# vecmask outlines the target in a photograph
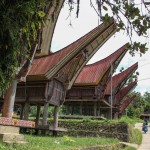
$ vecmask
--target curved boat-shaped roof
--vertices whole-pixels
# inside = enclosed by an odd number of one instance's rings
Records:
[[[45,79],[49,79],[55,75],[60,69],[75,57],[78,53],[79,52],[85,48],[89,43],[94,41],[95,39],[101,35],[102,35],[101,40],[103,43],[107,41],[108,38],[112,36],[112,34],[116,32],[116,25],[113,18],[109,24],[103,23],[85,35],[76,41],[66,47],[62,49],[57,52],[50,54],[49,55],[37,58],[34,60],[30,71],[27,77],[27,80],[30,79],[32,80],[36,78],[36,79],[41,80]],[[100,46],[102,45],[100,42]]]
[[[95,63],[87,65],[83,68],[76,80],[74,84],[75,85],[79,86],[79,85],[83,86],[84,85],[98,85],[99,83],[102,79],[108,70],[110,70],[111,66],[111,64],[115,64],[113,65],[116,66],[114,69],[116,68],[123,57],[127,51],[127,44],[126,44],[120,48],[116,51],[107,57]]]
[[[119,90],[120,89],[121,89],[126,82],[129,77],[133,74],[138,67],[138,63],[133,64],[131,67],[130,67],[124,71],[118,74],[113,77],[112,78],[112,91],[113,95],[117,95],[116,94]],[[104,94],[106,95],[110,95],[111,93],[111,82],[110,80],[105,90]]]
[[[120,90],[116,95],[115,98],[115,102],[114,100],[113,105],[119,105],[121,101],[125,98],[125,95],[126,97],[129,93],[130,92],[136,87],[137,83],[137,81],[133,81],[135,82],[132,82],[128,85]]]
[[[123,103],[122,103],[120,107],[120,111],[118,112],[122,113],[128,106],[136,97],[136,95],[131,96],[133,97],[127,98],[126,99]]]

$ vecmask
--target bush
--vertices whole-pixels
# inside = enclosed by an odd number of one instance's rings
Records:
[[[132,125],[129,125],[130,132],[129,137],[129,142],[131,143],[135,143],[139,145],[141,144],[142,140],[142,135],[141,130],[140,132],[137,128],[136,130]]]

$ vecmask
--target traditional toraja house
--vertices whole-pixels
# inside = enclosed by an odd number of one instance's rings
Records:
[[[49,54],[49,49],[51,44],[51,40],[59,12],[64,1],[58,6],[57,1],[55,5],[50,5],[47,10],[49,15],[55,18],[54,22],[49,21],[50,19],[48,17],[46,21],[47,25],[42,28],[39,35],[39,39],[34,52],[38,49],[41,53],[39,58],[37,58],[33,61],[33,65],[27,65],[27,66],[31,66],[31,70],[29,72],[29,67],[25,67],[20,71],[19,76],[20,79],[26,77],[28,73],[27,82],[23,83],[23,82],[18,84],[16,103],[20,103],[23,104],[22,115],[21,119],[25,119],[23,120],[16,120],[10,118],[0,117],[0,124],[5,125],[19,126],[30,127],[34,127],[34,122],[30,122],[24,120],[29,120],[28,119],[28,114],[30,105],[38,105],[36,123],[38,124],[39,115],[40,109],[40,105],[44,105],[43,121],[42,124],[45,125],[47,124],[48,108],[49,105],[55,105],[54,118],[55,118],[54,125],[54,131],[57,127],[58,123],[58,108],[63,102],[65,98],[65,94],[67,89],[71,87],[74,81],[83,67],[101,46],[116,32],[116,26],[115,22],[112,18],[108,24],[104,23],[97,27],[93,30],[75,42],[64,48],[58,52]],[[17,79],[15,79],[15,84],[11,86],[9,91],[7,92],[11,98],[4,102],[3,108],[4,114],[11,116],[11,112],[13,112],[13,103],[12,99],[17,91],[14,88],[17,82]],[[58,12],[55,15],[54,12]],[[58,9],[57,11],[54,9]]]
[[[150,111],[148,111],[150,110],[146,111],[142,114],[140,116],[141,120],[142,119],[150,120]]]
[[[104,95],[105,95],[104,98],[110,105],[112,100],[112,105],[114,100],[115,100],[115,97],[120,90],[124,87],[127,81],[132,75],[136,70],[138,67],[138,63],[136,63],[134,64],[130,67],[124,71],[118,74],[113,77],[112,78],[109,82],[105,90]],[[105,113],[106,116],[107,114],[108,119],[110,116],[109,117],[110,113],[110,108],[112,106],[108,106],[110,107],[107,107],[107,109],[104,109],[104,112],[102,109],[102,113]],[[108,113],[106,110],[108,109]],[[111,115],[114,116],[114,114]],[[106,115],[106,111],[107,113]]]
[[[130,83],[129,84],[121,89],[116,95],[113,101],[113,106],[115,107],[119,106],[122,100],[137,86],[137,81],[135,81]]]
[[[138,67],[138,63],[136,63],[134,64],[127,69],[120,73],[114,76],[113,75],[112,82],[112,91],[114,97],[125,84],[126,82],[132,75],[137,69]],[[109,98],[111,94],[111,80],[109,80],[109,82],[106,88],[104,93],[105,97],[105,99],[109,99]]]
[[[67,106],[68,114],[72,114],[73,116],[74,112],[75,112],[81,115],[86,115],[103,116],[107,118],[110,118],[111,113],[110,115],[111,101],[110,103],[111,95],[111,90],[110,78],[108,78],[109,81],[105,90],[103,94],[105,95],[99,99],[96,96],[95,88],[92,88],[92,86],[86,86],[88,85],[80,86],[73,86],[71,90],[70,91],[69,90],[66,98],[66,102],[64,104]],[[113,77],[112,78],[112,104],[115,98],[120,91],[123,90],[123,88],[126,82],[131,76],[134,73],[138,66],[136,62],[135,64],[130,67],[126,70]],[[133,85],[129,85],[127,90],[124,89],[124,95],[125,96],[119,97],[122,98],[120,101],[129,93],[129,89],[133,88],[134,84],[136,83],[133,83]],[[116,112],[118,113],[121,111],[112,105],[113,112],[113,117]],[[98,67],[96,67],[97,69],[98,71]],[[82,73],[81,71],[80,75]],[[70,109],[71,107],[71,111]]]
[[[48,110],[49,105],[55,106],[54,117],[55,121],[54,122],[54,128],[56,129],[58,125],[58,110],[59,106],[63,103],[65,99],[66,91],[71,87],[79,73],[84,66],[100,47],[116,32],[116,26],[113,18],[109,24],[103,23],[81,38],[68,46],[62,49],[57,52],[49,54],[49,55],[37,58],[33,62],[33,64],[27,78],[26,84],[22,83],[18,84],[16,96],[16,104],[22,104],[22,112],[21,119],[27,120],[29,112],[30,105],[37,105],[37,113],[36,122],[38,125],[39,119],[40,105],[44,105],[43,119],[42,124],[43,126],[47,124]]]
[[[135,81],[130,83],[124,87],[118,92],[114,98],[112,105],[113,107],[113,112],[114,116],[112,117],[116,118],[120,117],[121,113],[120,112],[120,106],[121,108],[123,104],[122,104],[126,98],[127,98],[129,93],[136,87],[137,83],[137,81]]]
[[[25,64],[21,64],[17,74],[13,81],[11,86],[7,89],[6,94],[5,92],[5,97],[1,96],[4,95],[4,94],[0,93],[0,97],[1,97],[0,101],[0,109],[3,117],[0,117],[0,129],[1,139],[2,141],[7,140],[11,140],[11,142],[19,142],[19,141],[23,142],[24,140],[22,135],[19,135],[19,128],[16,127],[26,127],[33,128],[35,127],[35,122],[16,119],[12,119],[13,110],[16,91],[18,81],[26,79],[26,75],[27,75],[31,65],[36,52],[38,52],[39,53],[35,55],[37,56],[41,56],[46,55],[50,53],[51,42],[55,26],[61,9],[64,2],[64,0],[59,1],[59,2],[55,0],[51,0],[49,3],[48,1],[44,11],[46,17],[43,21],[45,26],[41,25],[41,29],[38,30],[37,43],[30,43],[33,48],[35,44],[35,50],[34,48],[31,60],[29,60],[22,62]],[[3,104],[3,110],[2,107],[2,102]],[[15,127],[11,127],[14,126],[16,126]],[[10,137],[9,139],[7,138]]]
[[[106,58],[95,63],[94,64],[86,65],[80,73],[75,82],[72,88],[68,91],[66,96],[66,100],[64,104],[67,110],[67,114],[72,114],[72,116],[75,112],[81,115],[99,116],[99,107],[102,106],[106,105],[107,102],[103,99],[104,95],[104,91],[111,76],[111,65],[113,65],[114,66],[112,71],[114,72],[114,71],[117,67],[127,51],[127,43],[115,52]]]
[[[120,114],[124,113],[123,112],[127,107],[136,97],[134,94],[133,96],[129,97],[124,100],[120,106],[119,111]]]

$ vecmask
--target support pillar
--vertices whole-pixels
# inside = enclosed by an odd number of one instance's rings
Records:
[[[55,130],[58,126],[58,119],[59,111],[59,107],[57,106],[55,106],[54,111],[54,128]]]
[[[93,107],[94,111],[94,116],[97,116],[97,104],[98,103],[94,102],[94,109]]]
[[[45,125],[47,125],[48,111],[49,103],[47,101],[44,105],[43,118],[42,123],[43,127]]]
[[[97,104],[97,116],[100,116],[100,105],[97,101],[96,106]]]
[[[23,120],[24,113],[24,109],[25,105],[23,104],[21,104],[21,110],[20,115],[20,119]]]
[[[37,111],[36,116],[35,125],[38,126],[39,124],[40,117],[40,113],[41,105],[39,103],[37,106]]]
[[[54,111],[54,127],[53,136],[57,136],[57,131],[56,130],[58,127],[58,121],[59,111],[59,107],[57,106],[55,106]]]
[[[72,116],[74,112],[74,105],[72,105],[71,114]]]
[[[66,115],[70,114],[69,109],[69,105],[65,105],[66,109]]]
[[[82,106],[83,106],[83,102],[81,100],[80,105],[80,115],[83,115]]]
[[[111,110],[109,109],[108,111],[107,118],[110,119],[111,119]]]
[[[30,108],[30,104],[27,100],[24,107],[24,120],[28,120]]]

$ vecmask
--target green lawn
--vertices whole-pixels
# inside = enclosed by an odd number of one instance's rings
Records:
[[[39,136],[25,135],[25,140],[29,142],[28,144],[20,146],[21,145],[16,145],[6,146],[2,144],[0,144],[0,150],[67,150],[81,148],[91,146],[103,145],[110,144],[114,144],[119,143],[119,140],[115,139],[108,138],[92,137],[94,138],[90,137],[86,138],[85,136],[84,138],[78,137],[68,137],[68,136],[53,138],[55,137],[45,137]]]

